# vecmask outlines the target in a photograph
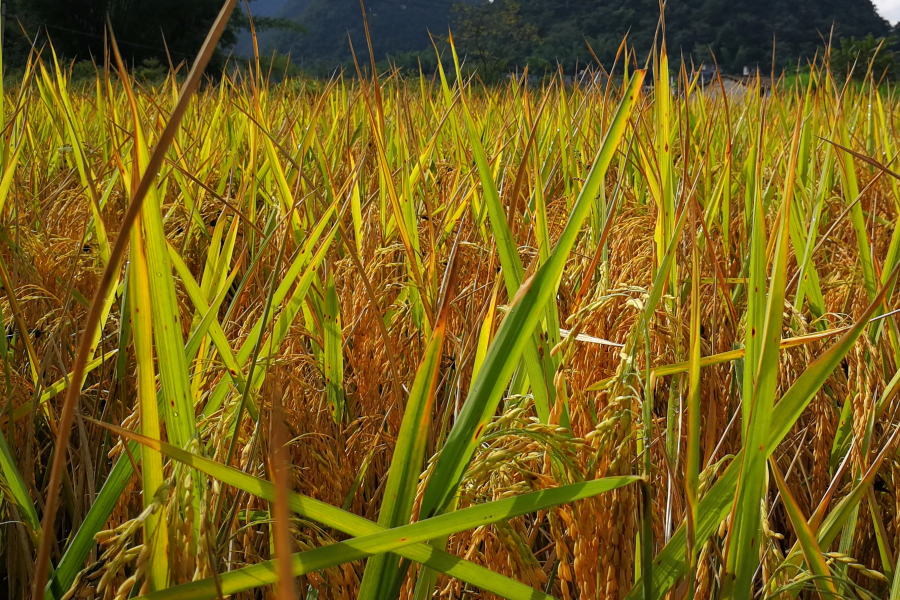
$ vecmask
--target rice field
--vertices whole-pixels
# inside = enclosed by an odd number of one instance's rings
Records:
[[[5,597],[47,599],[463,599],[900,598],[900,465],[897,461],[900,360],[895,288],[900,266],[899,98],[871,72],[862,83],[845,81],[820,60],[805,79],[747,80],[738,95],[717,82],[704,88],[659,45],[647,57],[624,45],[612,78],[567,88],[561,78],[483,88],[451,50],[435,76],[359,71],[324,81],[270,82],[266,73],[247,68],[204,84],[201,73],[224,23],[221,17],[190,73],[183,65],[158,86],[130,78],[113,46],[92,82],[75,84],[49,47],[33,55],[24,76],[0,93],[0,304],[6,335],[0,337],[0,563]]]

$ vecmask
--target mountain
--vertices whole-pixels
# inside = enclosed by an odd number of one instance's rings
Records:
[[[297,64],[330,70],[353,59],[348,34],[358,60],[367,62],[369,55],[362,13],[359,0],[287,0],[277,16],[299,20],[307,30],[305,34],[289,32],[274,33],[269,39],[269,46],[259,48],[267,53],[276,48],[280,54],[290,53]],[[452,7],[459,0],[365,0],[366,17],[376,59],[381,61],[388,56],[411,51],[428,51],[431,47],[429,32],[444,37],[453,19]]]
[[[831,34],[837,42],[841,37],[888,36],[890,25],[879,16],[870,0],[668,0],[666,11],[666,38],[670,56],[709,62],[711,49],[723,70],[734,73],[749,65],[758,65],[766,71],[771,64],[774,40],[776,66],[788,66],[814,56]],[[469,0],[468,4],[491,15],[505,7],[518,15],[511,20],[506,9],[501,28],[536,31],[536,37],[527,44],[503,47],[503,35],[496,36],[490,52],[502,55],[503,64],[555,69],[559,63],[568,73],[593,60],[588,44],[605,65],[612,63],[623,37],[628,34],[629,43],[641,56],[652,47],[659,17],[659,0],[517,0]],[[284,54],[290,52],[294,62],[319,69],[331,69],[352,59],[348,33],[359,60],[369,60],[359,0],[256,0],[250,7],[254,11],[277,9],[277,16],[299,19],[308,33],[270,32],[260,50],[268,53],[275,49]],[[449,26],[460,27],[453,0],[367,0],[364,6],[377,61],[400,53],[421,51],[426,58],[432,53],[429,31],[443,38]]]
[[[759,64],[763,69],[771,65],[774,42],[776,64],[783,66],[794,64],[797,59],[811,58],[830,36],[832,28],[835,42],[843,37],[863,37],[870,33],[880,37],[890,32],[889,24],[877,13],[871,0],[679,0],[668,2],[665,15],[667,47],[671,56],[690,55],[697,61],[708,60],[710,48],[721,67],[730,72],[739,71],[743,66]],[[582,65],[592,60],[590,52],[582,41],[586,38],[603,63],[612,62],[623,36],[628,33],[630,44],[641,53],[651,49],[656,30],[659,12],[659,0],[521,0],[522,20],[535,26],[542,41],[529,58],[538,58],[553,64],[559,62],[571,70],[578,60]]]
[[[291,13],[287,17],[294,19],[298,19],[309,4],[309,0],[252,0],[249,4],[251,15],[255,17],[280,17],[283,11]],[[251,56],[253,52],[252,36],[250,32],[245,30],[241,32],[234,48],[236,54],[242,56]],[[266,48],[266,53],[274,49],[272,41],[277,32],[270,30],[258,32],[257,39],[261,52]]]

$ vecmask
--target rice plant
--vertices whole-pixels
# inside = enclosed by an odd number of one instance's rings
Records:
[[[0,337],[4,396],[0,418],[0,547],[9,597],[38,599],[427,598],[900,598],[897,433],[900,422],[900,338],[895,310],[900,257],[898,97],[870,71],[864,84],[834,78],[826,60],[810,65],[808,78],[706,85],[684,66],[672,68],[663,39],[652,50],[623,47],[611,76],[567,87],[561,76],[483,87],[450,43],[435,74],[374,73],[374,65],[324,81],[290,80],[276,84],[253,65],[204,82],[202,74],[234,1],[223,10],[193,68],[178,67],[158,86],[132,79],[109,36],[109,53],[89,85],[76,84],[50,47],[35,50],[20,81],[0,91],[0,307],[7,335]]]

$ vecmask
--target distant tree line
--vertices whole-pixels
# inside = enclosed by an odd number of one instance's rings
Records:
[[[485,81],[495,80],[509,72],[526,68],[535,74],[563,72],[571,74],[598,62],[609,69],[624,39],[642,58],[661,36],[659,0],[365,0],[365,22],[359,0],[288,0],[282,14],[292,18],[253,19],[258,29],[281,28],[267,37],[269,45],[261,48],[267,66],[290,76],[299,72],[326,77],[341,67],[350,75],[371,64],[364,23],[368,24],[371,42],[380,69],[395,66],[409,72],[434,72],[437,62],[432,39],[447,61],[450,29],[461,59]],[[873,77],[894,77],[899,73],[893,56],[896,39],[888,23],[877,14],[870,0],[670,0],[665,11],[665,38],[674,64],[683,59],[693,65],[717,63],[725,73],[740,73],[744,67],[791,70],[822,53],[830,40],[833,67],[842,72],[864,77],[871,62]],[[4,60],[7,65],[22,64],[33,44],[45,48],[50,41],[60,58],[89,65],[104,61],[109,23],[128,66],[149,73],[163,73],[171,62],[190,61],[199,49],[222,4],[222,0],[8,0]],[[246,11],[238,9],[230,21],[210,70],[221,70],[241,31],[250,25]]]
[[[888,37],[877,38],[871,34],[861,39],[854,37],[841,39],[839,44],[835,45],[831,50],[830,62],[833,72],[842,76],[850,75],[854,80],[862,80],[869,76],[877,82],[887,79],[895,80],[900,73],[900,63],[897,48],[897,38],[894,34]]]
[[[670,56],[677,63],[682,58],[696,66],[715,63],[726,73],[741,73],[746,66],[763,71],[789,69],[821,55],[830,41],[836,66],[846,71],[854,62],[862,62],[853,73],[865,75],[868,61],[876,57],[875,72],[893,74],[893,38],[889,24],[877,14],[870,0],[683,0],[668,2],[665,11],[665,37]],[[496,0],[492,2],[462,3],[455,5],[454,39],[458,49],[488,77],[527,65],[535,72],[559,69],[571,74],[599,60],[606,68],[613,64],[626,32],[628,44],[643,56],[663,34],[659,24],[659,1],[655,0]]]
[[[532,73],[574,73],[598,61],[608,69],[613,63],[624,37],[642,58],[661,36],[659,0],[427,0],[365,0],[366,17],[376,58],[384,69],[395,65],[405,71],[432,73],[437,61],[429,30],[447,62],[448,30],[452,29],[455,44],[468,69],[474,69],[487,82],[527,66]],[[670,0],[665,10],[665,37],[671,59],[677,65],[682,58],[694,66],[715,61],[724,73],[741,73],[746,66],[768,72],[771,68],[793,70],[818,56],[820,60],[828,43],[833,47],[832,57],[841,68],[856,61],[857,56],[873,57],[873,39],[881,71],[893,76],[894,68],[886,68],[893,60],[891,26],[877,14],[871,0]],[[301,36],[286,31],[273,37],[264,51],[286,53],[307,72],[326,76],[341,67],[354,74],[353,53],[364,68],[369,64],[369,52],[358,0],[290,0],[285,11],[300,16],[310,34]]]
[[[32,47],[50,49],[50,44],[59,57],[68,61],[102,63],[106,57],[110,28],[114,34],[122,56],[129,67],[146,69],[167,68],[167,63],[192,62],[223,5],[223,0],[6,0],[7,14],[4,60],[7,65],[22,65]],[[239,4],[221,38],[218,50],[209,67],[210,71],[221,70],[227,58],[227,51],[236,42],[238,33],[249,26],[249,18]],[[254,19],[257,28],[286,28],[298,33],[303,29],[292,20],[270,19]]]

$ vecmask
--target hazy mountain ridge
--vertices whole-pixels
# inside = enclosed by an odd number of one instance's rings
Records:
[[[297,63],[309,61],[324,65],[335,65],[352,59],[351,45],[359,59],[368,60],[368,50],[362,13],[359,0],[288,0],[277,16],[289,18],[298,18],[307,30],[306,34],[299,35],[288,32],[277,33],[271,37],[271,45],[264,49],[269,52],[276,48],[282,54],[290,53]],[[365,2],[366,16],[375,54],[378,60],[399,52],[427,50],[430,46],[429,31],[444,37],[452,21],[452,8],[456,0],[370,0]]]
[[[877,13],[871,0],[682,0],[669,2],[666,15],[666,37],[670,54],[689,56],[696,61],[708,60],[710,48],[725,71],[738,71],[746,64],[770,65],[774,39],[776,60],[782,65],[813,56],[833,31],[834,39],[871,34],[881,36],[890,33],[890,25]],[[659,0],[518,0],[522,25],[536,28],[540,41],[508,56],[510,64],[526,64],[551,69],[560,63],[568,72],[593,60],[585,40],[604,63],[612,61],[623,37],[627,34],[631,45],[641,51],[651,48],[656,31],[659,14]],[[281,4],[275,16],[299,19],[308,33],[268,32],[261,37],[260,50],[265,53],[290,53],[296,63],[332,67],[352,59],[349,37],[358,58],[369,60],[359,0],[255,0],[250,9],[261,15]],[[443,38],[454,20],[453,0],[370,0],[364,3],[376,59],[411,51],[430,51],[429,31]],[[248,49],[245,43],[238,52]]]

